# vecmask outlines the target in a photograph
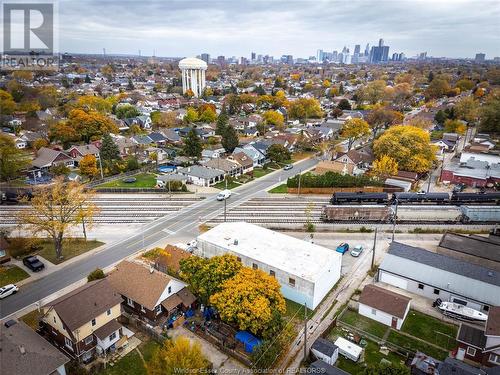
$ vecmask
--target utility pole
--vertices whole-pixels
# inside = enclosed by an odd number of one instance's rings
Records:
[[[100,155],[100,153],[98,153],[98,156],[100,168],[101,179],[103,179],[104,178],[103,173],[102,163]]]
[[[301,181],[301,172],[299,169],[299,174],[298,189],[298,196],[300,197]]]
[[[374,268],[375,258],[376,246],[377,236],[377,232],[378,228],[376,226],[375,228],[374,239],[372,255],[371,266],[372,271]]]
[[[226,212],[227,204],[227,200],[228,199],[224,198],[224,222],[226,222],[226,214],[227,210]]]
[[[432,176],[432,170],[429,170],[429,176],[427,188],[427,193],[429,193],[430,189],[431,182]]]
[[[305,301],[304,306],[305,311],[304,314],[304,361],[306,361],[307,357],[307,306]]]
[[[391,242],[394,242],[395,233],[397,217],[398,204],[398,200],[396,198],[395,203],[395,207],[393,221],[392,239]]]

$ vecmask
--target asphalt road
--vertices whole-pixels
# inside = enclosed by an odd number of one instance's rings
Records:
[[[107,267],[136,252],[149,247],[158,242],[180,233],[189,233],[196,237],[198,233],[198,227],[200,223],[218,215],[223,211],[224,204],[213,197],[210,197],[145,225],[138,225],[137,231],[132,235],[118,242],[109,245],[93,255],[71,263],[52,273],[43,278],[27,284],[21,287],[18,293],[0,301],[0,318],[3,318],[40,300],[84,278],[94,269]],[[237,189],[227,202],[227,208],[240,204],[265,190],[280,181],[284,182],[287,178],[312,167],[318,162],[314,159],[308,159],[295,164],[293,169],[287,171],[281,170],[265,176]]]

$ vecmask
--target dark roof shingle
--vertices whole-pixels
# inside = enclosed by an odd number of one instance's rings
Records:
[[[388,290],[372,284],[369,284],[364,287],[360,297],[359,302],[368,306],[387,313],[393,316],[403,319],[407,310],[408,305],[412,299],[405,296]]]

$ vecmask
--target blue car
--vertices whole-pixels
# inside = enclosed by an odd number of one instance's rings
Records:
[[[349,251],[349,245],[346,243],[342,243],[336,248],[336,252],[343,254]]]

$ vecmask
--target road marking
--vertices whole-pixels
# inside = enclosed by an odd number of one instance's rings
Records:
[[[167,229],[163,229],[162,231],[170,235],[172,235],[176,233],[176,231],[174,231]]]

